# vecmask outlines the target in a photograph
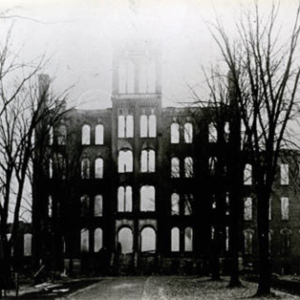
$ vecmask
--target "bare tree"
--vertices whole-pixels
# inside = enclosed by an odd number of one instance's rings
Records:
[[[256,1],[254,13],[248,12],[244,14],[241,20],[236,25],[238,36],[237,40],[231,40],[222,24],[218,20],[216,26],[212,30],[212,34],[220,49],[225,63],[229,70],[229,82],[227,86],[230,92],[232,112],[240,118],[243,137],[243,155],[247,156],[253,167],[253,187],[257,202],[257,223],[260,267],[259,272],[258,296],[270,294],[270,283],[269,233],[269,199],[273,190],[277,166],[284,147],[296,145],[290,135],[290,126],[298,112],[298,88],[300,69],[295,59],[298,51],[300,27],[299,21],[300,5],[297,9],[293,26],[289,34],[282,38],[277,28],[280,9],[279,4],[273,4],[268,15],[262,15]]]
[[[219,260],[227,237],[229,242],[224,249],[229,253],[226,255],[230,262],[230,272],[231,276],[229,287],[238,287],[242,285],[239,279],[239,240],[240,230],[239,226],[241,217],[240,214],[240,201],[242,191],[241,173],[241,158],[239,134],[239,125],[240,121],[233,112],[228,84],[227,75],[223,76],[219,67],[212,67],[210,71],[204,71],[207,86],[210,95],[208,99],[203,99],[193,87],[189,86],[195,105],[199,108],[196,112],[200,113],[200,119],[203,119],[204,114],[208,131],[208,141],[211,152],[207,153],[206,161],[207,165],[206,174],[207,197],[211,200],[209,211],[211,211],[208,222],[211,228],[210,246],[210,255],[212,280],[220,280],[220,267]],[[199,118],[196,113],[195,119]]]
[[[39,84],[34,83],[38,73],[42,71],[45,63],[45,58],[43,57],[36,63],[24,63],[17,55],[10,51],[10,42],[11,32],[9,32],[4,43],[0,45],[0,158],[0,172],[1,176],[0,187],[1,196],[0,207],[0,211],[1,221],[0,228],[1,243],[4,249],[4,253],[1,263],[4,265],[0,267],[2,270],[4,279],[10,278],[10,248],[16,242],[16,238],[19,230],[21,209],[25,200],[25,192],[29,183],[29,171],[32,166],[32,160],[34,157],[36,147],[42,143],[42,139],[35,137],[35,132],[47,121],[47,128],[64,114],[63,109],[65,102],[65,96],[56,98],[49,94],[48,86],[41,92]],[[10,214],[12,217],[12,226],[10,239],[8,241],[7,237]]]

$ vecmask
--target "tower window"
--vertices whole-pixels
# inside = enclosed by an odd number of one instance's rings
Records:
[[[132,138],[134,134],[134,125],[133,116],[131,115],[123,116],[125,115],[119,115],[118,120],[118,137],[121,138]]]
[[[132,61],[128,60],[121,62],[119,66],[118,78],[119,84],[119,93],[123,94],[134,93],[134,65]]]
[[[119,152],[118,161],[118,172],[120,173],[124,173],[133,172],[133,154],[131,150],[122,150]]]
[[[156,116],[153,114],[149,116],[145,115],[142,115],[140,118],[140,136],[143,138],[148,137],[152,138],[156,137]]]
[[[124,187],[122,186],[118,188],[118,212],[131,212],[132,210],[132,188],[129,186]]]
[[[156,80],[156,70],[154,61],[144,61],[139,64],[139,72],[138,89],[139,93],[153,93],[155,92]]]
[[[155,151],[153,150],[143,150],[141,154],[141,172],[155,172]]]

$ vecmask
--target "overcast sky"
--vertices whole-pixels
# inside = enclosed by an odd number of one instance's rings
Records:
[[[208,27],[209,22],[215,22],[216,15],[222,19],[229,33],[233,32],[233,20],[239,16],[241,7],[246,8],[252,5],[252,1],[222,0],[111,0],[26,0],[0,0],[0,13],[14,18],[0,19],[0,33],[7,31],[13,19],[15,23],[13,31],[13,49],[22,49],[20,54],[25,61],[34,59],[45,53],[52,58],[45,71],[54,79],[54,89],[60,91],[74,84],[70,94],[70,102],[74,103],[81,102],[90,103],[86,108],[105,108],[110,106],[112,70],[112,45],[120,39],[134,38],[143,39],[156,39],[162,42],[163,102],[164,106],[172,106],[181,101],[189,100],[187,85],[203,85],[202,67],[206,67],[219,61],[218,49],[209,32]],[[287,26],[295,12],[296,0],[283,0],[281,7],[281,20],[283,27]],[[260,5],[266,12],[271,1],[262,0]]]

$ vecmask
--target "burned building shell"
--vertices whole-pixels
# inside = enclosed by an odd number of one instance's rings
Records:
[[[101,110],[72,110],[49,131],[49,142],[48,163],[38,183],[39,187],[33,209],[33,220],[37,228],[33,235],[33,248],[30,254],[41,258],[48,252],[54,257],[54,262],[76,272],[95,273],[101,260],[100,272],[121,274],[182,273],[207,273],[212,250],[212,242],[218,234],[219,255],[223,272],[228,272],[230,211],[231,191],[229,187],[230,174],[228,165],[233,148],[240,147],[231,136],[233,127],[238,125],[225,115],[222,124],[216,123],[214,109],[207,107],[184,107],[180,108],[162,107],[161,58],[159,49],[154,43],[146,46],[132,44],[115,51],[113,63],[113,79],[112,108]],[[270,232],[269,236],[274,267],[279,272],[294,272],[299,267],[300,249],[299,237],[300,231],[300,205],[296,189],[292,188],[291,174],[298,171],[288,152],[280,165],[276,182],[276,192],[270,201]],[[241,215],[240,246],[244,268],[256,268],[258,252],[256,238],[256,200],[252,193],[252,165],[247,160],[236,185],[242,187],[243,199]]]

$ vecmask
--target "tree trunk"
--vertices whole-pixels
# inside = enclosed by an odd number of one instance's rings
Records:
[[[268,217],[269,203],[269,193],[263,189],[261,196],[257,200],[258,204],[257,205],[257,230],[258,234],[259,256],[259,278],[258,287],[257,291],[256,296],[265,296],[271,294],[271,270],[269,254],[269,221]]]

